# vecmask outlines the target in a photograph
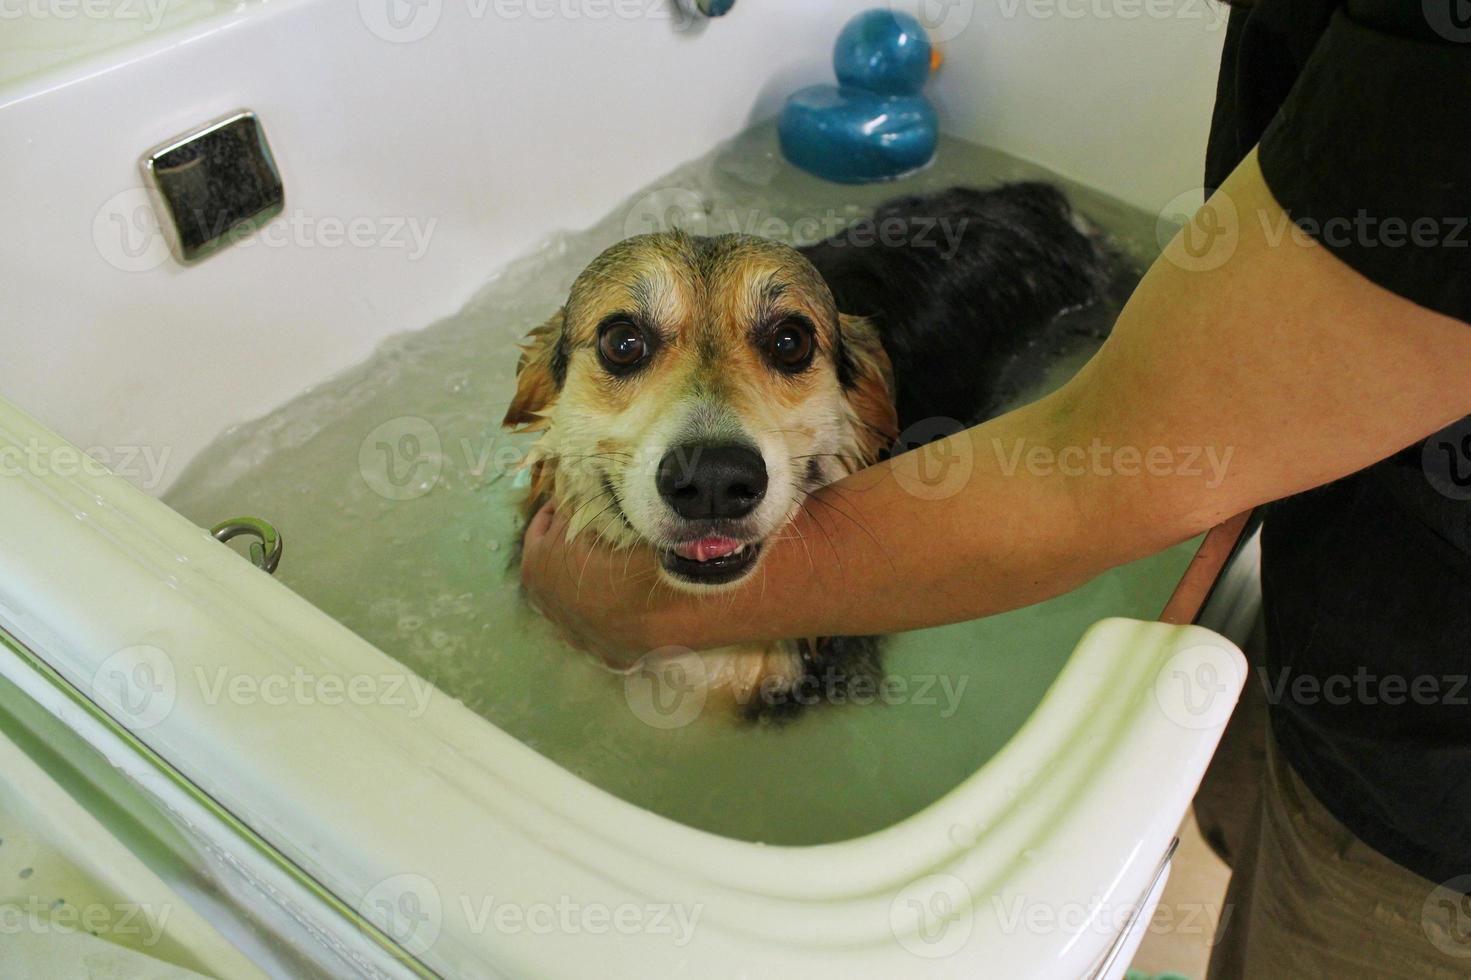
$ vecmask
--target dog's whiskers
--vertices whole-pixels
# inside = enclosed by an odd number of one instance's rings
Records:
[[[831,509],[848,520],[863,532],[874,544],[893,570],[898,569],[883,543],[865,522],[855,517],[832,501],[808,494],[808,498]],[[836,485],[829,485],[821,489],[829,491],[840,500],[846,501],[844,490]]]

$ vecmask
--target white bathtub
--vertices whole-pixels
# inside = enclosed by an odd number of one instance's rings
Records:
[[[253,924],[222,930],[273,974],[305,961],[326,975],[729,977],[1115,976],[1127,965],[1132,911],[1157,898],[1162,860],[1245,677],[1235,646],[1205,629],[1116,620],[1100,623],[1082,642],[1039,709],[997,757],[934,806],[873,836],[812,848],[761,847],[696,831],[619,801],[577,779],[444,696],[419,713],[399,704],[212,703],[176,678],[217,669],[275,677],[302,663],[341,677],[401,677],[404,669],[154,500],[209,439],[364,357],[388,334],[456,311],[489,273],[554,228],[586,225],[636,187],[774,111],[793,87],[826,77],[832,36],[866,2],[742,0],[728,18],[680,32],[659,0],[617,4],[283,0],[193,19],[56,58],[0,89],[0,192],[7,233],[0,242],[6,339],[0,390],[0,458],[23,461],[0,479],[0,672],[122,770],[190,840],[215,883]],[[948,58],[935,92],[950,131],[1022,155],[1151,210],[1195,189],[1220,37],[1218,13],[1204,5],[984,1],[929,5]],[[284,236],[184,267],[131,224],[143,204],[138,155],[160,142],[242,106],[259,114],[283,173],[287,215],[435,219],[433,247],[413,261],[396,249],[334,247]],[[116,677],[162,690],[168,708],[127,732],[106,714]],[[66,444],[103,455],[119,476],[76,463]],[[530,920],[570,907],[576,923],[543,930]],[[486,916],[486,898],[520,913],[520,926]]]

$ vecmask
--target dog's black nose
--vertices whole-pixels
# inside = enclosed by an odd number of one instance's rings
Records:
[[[698,445],[678,447],[668,452],[661,461],[656,476],[656,485],[660,494],[676,513],[688,519],[717,518],[731,519],[745,516],[757,506],[767,488],[768,476],[762,456],[751,447],[728,445]]]

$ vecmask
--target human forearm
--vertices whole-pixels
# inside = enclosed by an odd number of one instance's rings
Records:
[[[563,613],[630,645],[707,646],[784,636],[889,632],[992,614],[1058,594],[1113,566],[1181,541],[1244,509],[1348,475],[1471,411],[1471,334],[1461,322],[1429,312],[1367,281],[1315,244],[1297,237],[1265,186],[1253,155],[1212,199],[1213,226],[1236,229],[1223,240],[1196,226],[1193,250],[1177,237],[1131,298],[1107,344],[1061,391],[1031,406],[841,481],[813,495],[783,538],[770,544],[759,574],[736,592],[704,600],[641,582],[635,589],[617,585],[626,557],[605,561],[581,553],[566,567],[595,568],[576,585],[531,579],[533,590],[561,601]],[[581,584],[607,575],[609,591],[588,593]]]

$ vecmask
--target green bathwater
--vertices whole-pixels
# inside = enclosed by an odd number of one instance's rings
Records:
[[[1026,178],[1057,179],[1034,165],[959,140],[945,140],[934,167],[895,184],[856,189],[823,183],[783,164],[770,125],[758,127],[646,189],[590,230],[551,237],[541,249],[494,276],[460,314],[388,341],[368,362],[307,392],[264,418],[229,430],[195,462],[166,499],[201,526],[246,513],[275,522],[289,542],[279,578],[317,606],[537,751],[620,797],[697,827],[745,839],[787,844],[833,841],[877,830],[928,805],[987,761],[1030,714],[1087,627],[1107,615],[1156,618],[1194,551],[1185,546],[1117,570],[1058,600],[981,621],[894,637],[886,663],[898,683],[879,704],[816,708],[790,725],[752,726],[715,711],[650,710],[647,676],[619,677],[559,643],[548,626],[522,605],[510,559],[518,533],[514,461],[521,445],[497,426],[512,393],[517,340],[558,308],[574,275],[607,244],[671,221],[697,233],[739,230],[790,240],[826,235],[894,194]],[[1098,194],[1072,187],[1078,207],[1140,263],[1156,251],[1154,221]],[[1060,380],[1086,356],[1111,308],[1080,313],[1080,326],[1026,354]]]

